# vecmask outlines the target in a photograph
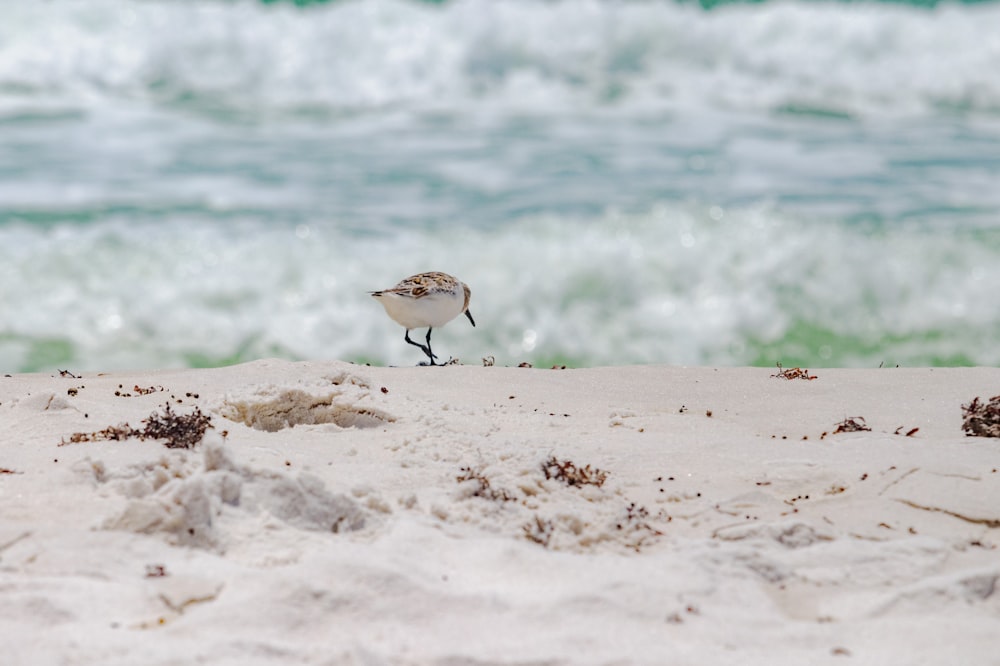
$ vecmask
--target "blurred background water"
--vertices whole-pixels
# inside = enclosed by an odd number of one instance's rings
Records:
[[[613,0],[259,2],[252,0],[54,0],[47,2],[0,1],[0,368],[3,372],[213,366],[268,356],[414,365],[423,356],[366,293],[427,269],[451,272],[471,285],[475,330],[463,318],[435,333],[435,350],[473,364],[490,355],[500,364],[533,363],[837,366],[1000,364],[1000,4],[839,2],[689,3]]]

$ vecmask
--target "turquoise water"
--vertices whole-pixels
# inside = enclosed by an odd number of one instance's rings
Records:
[[[421,358],[367,293],[417,271],[445,270],[470,283],[477,329],[460,320],[435,333],[435,349],[473,364],[490,355],[499,363],[774,365],[837,366],[1000,364],[1000,30],[1000,5],[781,2],[720,4],[628,2],[334,2],[96,2],[0,3],[0,371],[216,366],[266,356],[414,364]]]

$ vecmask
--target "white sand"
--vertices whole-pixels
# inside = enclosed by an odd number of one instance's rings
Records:
[[[373,368],[345,364],[262,361],[218,370],[71,376],[27,375],[0,378],[0,663],[14,664],[648,664],[997,663],[1000,631],[1000,440],[963,435],[960,404],[1000,393],[1000,369],[818,370],[814,381],[776,379],[768,369],[605,368],[561,371],[491,367]],[[136,427],[172,397],[180,415],[200,406],[215,426],[195,450],[169,449],[153,439],[59,444],[62,439],[126,422]],[[543,476],[542,463],[551,456],[607,472],[605,484],[574,486]],[[864,417],[873,431],[821,436],[854,415]],[[463,467],[489,482],[458,482]],[[136,396],[134,386],[166,389]]]

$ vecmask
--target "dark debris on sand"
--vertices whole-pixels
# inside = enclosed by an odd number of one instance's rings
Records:
[[[864,417],[856,416],[845,418],[845,420],[837,424],[833,434],[849,432],[870,431],[872,430],[867,424]]]
[[[979,397],[975,397],[969,405],[962,405],[963,415],[963,429],[967,436],[994,437],[1000,437],[1000,395],[992,397],[988,402],[982,402]]]
[[[608,472],[592,467],[588,464],[583,467],[579,467],[570,460],[560,460],[551,455],[541,466],[546,479],[555,479],[571,486],[593,485],[600,488],[607,478]]]
[[[197,406],[190,414],[179,414],[173,411],[169,403],[166,403],[160,412],[155,412],[141,422],[145,425],[142,429],[133,428],[127,423],[109,427],[99,431],[88,433],[77,432],[72,434],[68,440],[63,440],[59,445],[98,441],[121,441],[131,438],[164,440],[163,444],[168,448],[192,449],[202,440],[207,429],[213,427],[210,416],[203,414]]]
[[[776,364],[779,372],[770,376],[773,378],[779,378],[789,380],[797,379],[812,380],[817,379],[817,375],[810,375],[808,369],[802,369],[798,367],[786,369],[782,367],[780,362]]]

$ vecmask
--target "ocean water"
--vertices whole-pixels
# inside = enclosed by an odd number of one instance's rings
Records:
[[[435,351],[473,364],[490,355],[499,364],[632,364],[836,366],[1000,365],[1000,5],[798,2],[735,3],[706,8],[699,3],[543,0],[421,2],[390,0],[328,2],[57,0],[0,3],[0,372],[218,366],[266,356],[412,365],[422,358],[367,292],[426,269],[451,272],[471,285],[475,329],[463,318],[435,332]]]

